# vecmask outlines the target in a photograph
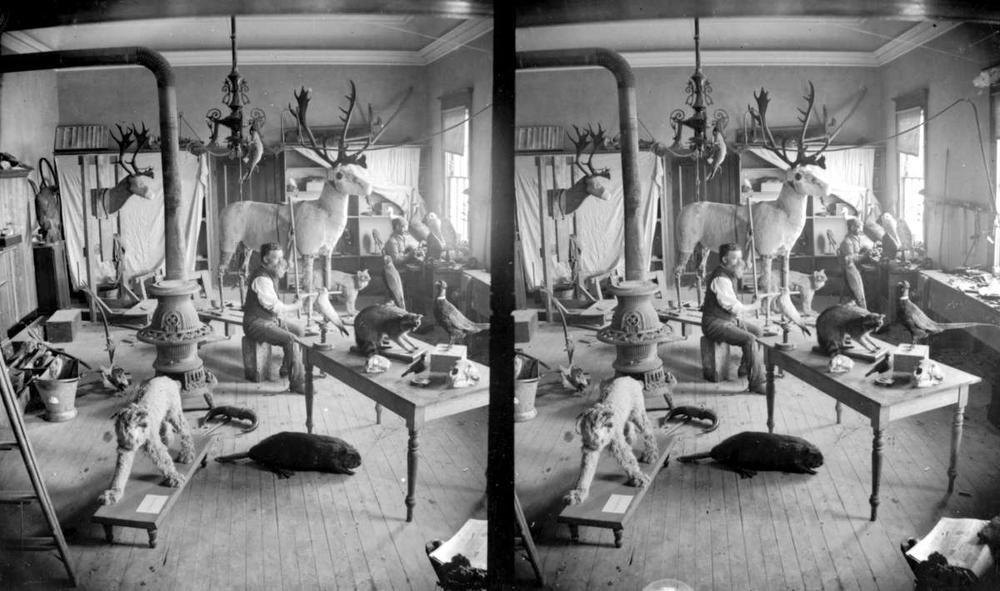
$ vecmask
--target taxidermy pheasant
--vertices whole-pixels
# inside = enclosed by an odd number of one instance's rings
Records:
[[[910,284],[904,280],[897,283],[898,295],[897,308],[900,321],[911,334],[911,342],[915,343],[919,340],[923,340],[932,334],[937,334],[946,330],[970,328],[980,326],[997,326],[993,324],[972,322],[960,323],[939,323],[932,320],[918,307],[909,299]]]
[[[384,264],[382,272],[382,277],[394,304],[398,307],[405,310],[405,305],[402,281],[398,271],[394,265],[392,256],[384,255]]]
[[[449,334],[449,349],[456,339],[463,339],[468,335],[478,333],[486,328],[475,323],[465,316],[446,298],[447,288],[447,283],[440,280],[435,282],[436,294],[434,305],[434,313],[435,321]]]

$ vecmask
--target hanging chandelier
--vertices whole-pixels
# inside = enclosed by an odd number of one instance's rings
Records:
[[[251,132],[259,133],[266,119],[264,111],[256,107],[245,111],[244,107],[250,103],[248,82],[242,77],[238,70],[235,16],[231,16],[231,38],[232,68],[222,87],[223,96],[222,103],[229,108],[229,114],[224,117],[222,109],[215,107],[206,112],[206,121],[211,132],[207,150],[215,155],[228,155],[232,158],[242,158],[249,150]],[[220,127],[229,129],[229,134],[222,146],[217,143]]]
[[[709,180],[718,169],[727,152],[724,139],[725,128],[729,121],[729,115],[722,109],[716,110],[710,121],[707,114],[708,107],[714,104],[711,97],[712,86],[701,70],[699,18],[694,19],[695,69],[686,86],[686,105],[692,109],[694,113],[687,117],[684,109],[678,108],[671,112],[669,120],[674,132],[673,143],[665,150],[676,157],[695,160],[699,191],[701,183],[701,163],[708,160],[713,167],[713,171],[705,178]],[[687,139],[683,139],[685,128],[692,132]]]

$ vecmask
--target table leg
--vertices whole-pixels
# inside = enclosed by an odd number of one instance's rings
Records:
[[[307,432],[311,434],[313,430],[313,412],[314,390],[313,367],[310,355],[307,348],[303,353],[304,359],[305,381],[306,424]]]
[[[766,365],[766,392],[767,414],[767,425],[769,433],[773,433],[774,427],[774,410],[775,388],[775,366],[770,356],[765,349]]]
[[[413,511],[416,504],[415,496],[418,461],[418,429],[411,428],[409,431],[408,456],[407,460],[408,490],[407,496],[405,502],[407,509],[407,516],[406,521],[411,523],[413,516]]]
[[[376,402],[375,406],[376,418],[376,424],[381,424],[382,414],[382,406]]]
[[[157,543],[157,538],[158,532],[156,528],[148,530],[148,543],[150,548],[155,548]]]
[[[111,545],[114,541],[113,526],[108,524],[102,524],[104,530],[106,542]]]
[[[948,489],[948,493],[952,493],[954,488],[954,482],[957,475],[957,464],[963,432],[964,416],[964,405],[958,404],[955,409],[952,428],[951,454],[949,467],[947,472],[949,480]]]
[[[836,421],[837,425],[841,424],[842,416],[842,403],[838,400],[835,405]]]
[[[875,521],[877,518],[877,511],[879,503],[879,495],[881,471],[883,452],[883,442],[884,428],[874,428],[873,446],[872,453],[872,494],[870,498],[870,504],[871,508],[870,521]]]

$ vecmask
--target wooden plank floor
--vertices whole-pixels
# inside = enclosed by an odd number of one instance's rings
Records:
[[[637,589],[660,578],[681,579],[696,589],[766,590],[837,589],[880,590],[912,589],[912,575],[897,547],[907,537],[924,534],[943,516],[989,518],[1000,513],[1000,431],[986,421],[991,384],[998,379],[975,346],[958,343],[959,349],[943,353],[951,363],[985,378],[971,390],[955,494],[946,497],[952,411],[950,407],[892,423],[886,432],[879,521],[869,522],[872,430],[864,417],[845,408],[843,424],[836,425],[833,400],[792,376],[779,380],[774,431],[805,437],[824,451],[825,464],[815,476],[764,472],[746,481],[712,463],[688,464],[673,462],[658,475],[625,534],[623,548],[615,549],[611,531],[581,527],[581,544],[571,543],[567,526],[555,523],[563,494],[573,486],[579,469],[580,439],[574,432],[575,417],[592,402],[562,390],[557,374],[540,380],[536,419],[516,425],[517,489],[538,545],[547,581],[553,589]],[[717,411],[722,422],[719,430],[702,436],[694,426],[680,427],[673,457],[706,450],[732,434],[746,430],[766,431],[765,398],[744,393],[746,381],[709,384],[702,380],[698,348],[699,330],[693,329],[687,341],[660,347],[660,357],[680,381],[673,396],[675,404],[702,404]],[[597,341],[593,331],[575,328],[576,362],[599,379],[610,375],[614,349]],[[524,350],[554,364],[566,364],[560,326],[542,323],[540,332]],[[531,570],[519,562],[519,576],[528,581]],[[799,347],[813,344],[793,335]],[[886,340],[901,337],[894,327]]]
[[[433,422],[422,434],[415,520],[405,523],[407,429],[401,419],[386,411],[382,425],[375,425],[374,405],[366,398],[330,378],[317,380],[316,432],[342,437],[360,450],[364,462],[354,476],[301,472],[284,481],[250,463],[220,464],[213,461],[194,476],[160,530],[158,547],[148,549],[145,531],[116,528],[116,545],[105,545],[102,528],[88,521],[98,506],[97,497],[108,486],[115,461],[113,424],[109,417],[120,401],[107,394],[99,382],[82,388],[77,400],[78,418],[65,423],[47,423],[36,413],[26,417],[26,425],[57,512],[66,533],[82,589],[110,590],[157,589],[183,591],[205,589],[256,589],[267,590],[330,589],[427,590],[437,582],[424,551],[424,543],[435,538],[448,539],[468,518],[485,516],[486,408]],[[213,390],[216,403],[249,406],[261,416],[259,430],[243,436],[237,426],[220,426],[213,456],[243,451],[270,434],[285,430],[305,431],[304,397],[286,392],[287,382],[252,384],[243,381],[239,331],[233,339],[205,346],[200,354],[220,381]],[[65,587],[64,571],[53,553],[0,553],[0,589],[48,589]],[[135,341],[134,332],[116,329],[113,337],[129,341],[118,345],[117,361],[139,380],[151,376],[154,347]],[[15,505],[0,508],[0,531],[16,536],[22,525],[26,536],[43,532],[41,514],[31,506],[22,515]],[[86,322],[81,336],[66,349],[96,365],[107,362],[102,329]],[[30,488],[20,457],[6,453],[0,459],[0,487]],[[193,428],[203,413],[186,414]]]

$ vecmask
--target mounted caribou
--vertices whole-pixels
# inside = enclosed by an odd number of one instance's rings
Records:
[[[717,251],[723,243],[748,241],[752,230],[756,252],[762,259],[765,285],[771,285],[770,275],[773,256],[783,256],[783,276],[787,277],[790,251],[805,227],[807,196],[828,197],[829,185],[824,179],[825,159],[822,155],[857,108],[865,93],[862,89],[844,119],[838,124],[835,118],[828,117],[825,106],[822,115],[823,137],[817,140],[807,138],[807,131],[814,111],[815,93],[813,85],[810,81],[805,96],[806,108],[798,110],[801,133],[795,140],[797,151],[793,160],[788,153],[788,137],[777,143],[767,124],[768,92],[762,88],[759,94],[753,93],[758,108],[748,107],[752,120],[762,129],[764,140],[761,145],[788,165],[781,191],[774,201],[752,202],[752,221],[745,206],[710,202],[690,203],[682,208],[677,220],[678,259],[674,271],[680,303],[680,278],[695,248],[699,246],[708,251]],[[703,251],[698,274],[700,292],[705,275],[708,253]],[[810,143],[819,143],[818,149],[810,153],[806,150]]]
[[[132,196],[136,195],[145,199],[152,199],[154,190],[154,175],[153,168],[139,169],[136,163],[137,154],[149,145],[150,134],[143,122],[141,130],[132,125],[127,130],[116,124],[119,134],[115,136],[114,132],[110,132],[111,137],[119,147],[119,158],[117,164],[127,174],[115,186],[96,193],[94,197],[94,215],[103,218],[116,214]],[[134,142],[135,146],[129,162],[125,161],[125,153]]]
[[[576,139],[569,137],[575,148],[576,157],[573,164],[584,174],[570,188],[563,190],[556,190],[552,192],[555,207],[551,208],[553,212],[557,211],[563,216],[571,215],[578,209],[584,200],[591,196],[604,200],[609,199],[610,195],[605,181],[610,179],[610,171],[606,168],[598,170],[594,168],[592,161],[597,149],[605,143],[605,132],[599,123],[598,128],[595,132],[589,124],[586,130],[582,131],[575,125]],[[582,155],[589,144],[590,146],[588,160],[583,164]]]
[[[312,287],[313,262],[318,253],[324,257],[324,286],[330,282],[331,254],[344,231],[347,221],[349,195],[369,196],[373,190],[366,174],[366,159],[364,153],[381,135],[398,112],[398,110],[383,124],[375,118],[369,104],[368,133],[362,146],[354,152],[348,152],[348,132],[357,101],[356,86],[351,81],[347,107],[341,107],[343,128],[337,143],[337,157],[332,159],[328,153],[327,140],[318,141],[306,121],[311,90],[303,88],[294,94],[298,107],[288,106],[297,123],[299,134],[313,153],[329,166],[326,182],[318,199],[309,201],[293,202],[294,214],[293,226],[288,205],[247,201],[236,202],[224,208],[221,214],[220,247],[221,253],[219,275],[220,282],[239,243],[254,251],[267,242],[286,243],[293,227],[295,232],[297,253],[291,248],[286,250],[291,256],[300,255],[304,258],[304,285]]]

